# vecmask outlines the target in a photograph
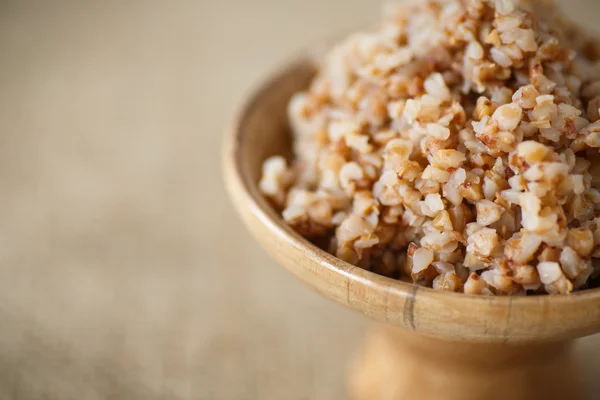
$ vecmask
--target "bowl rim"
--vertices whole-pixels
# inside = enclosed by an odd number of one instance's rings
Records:
[[[255,107],[260,103],[260,99],[271,91],[284,77],[294,73],[297,69],[315,65],[315,51],[307,51],[297,53],[248,90],[235,110],[235,116],[226,131],[224,140],[223,165],[227,187],[231,197],[242,196],[242,201],[238,201],[234,201],[237,211],[242,214],[240,207],[244,207],[282,243],[303,252],[305,256],[318,266],[359,285],[366,285],[378,292],[405,298],[405,307],[404,326],[415,330],[414,304],[417,294],[423,302],[432,301],[451,304],[464,310],[471,308],[505,309],[510,319],[511,310],[522,309],[530,313],[541,313],[545,315],[579,307],[597,307],[600,311],[600,288],[588,289],[564,295],[494,296],[472,295],[456,292],[441,291],[386,277],[350,264],[338,258],[315,245],[303,237],[284,222],[280,215],[259,192],[257,184],[249,172],[241,168],[242,163],[240,150],[244,142],[244,123]],[[588,328],[585,334],[569,336],[583,336],[596,331]],[[508,333],[501,341],[513,341]],[[346,303],[349,307],[354,308],[351,304]],[[241,202],[246,206],[240,206]]]

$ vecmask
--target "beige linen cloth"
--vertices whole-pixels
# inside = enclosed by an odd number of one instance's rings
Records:
[[[222,132],[235,104],[245,90],[295,49],[322,38],[376,20],[380,3],[367,0],[320,0],[41,1],[0,1],[0,399],[96,400],[179,399],[233,400],[258,399],[345,399],[344,380],[349,358],[360,341],[366,320],[315,295],[272,262],[249,237],[232,211],[221,184],[219,153]],[[600,394],[599,375],[600,337],[585,339],[578,348],[590,390]],[[600,3],[594,0],[570,0],[569,13],[591,25],[600,11]]]

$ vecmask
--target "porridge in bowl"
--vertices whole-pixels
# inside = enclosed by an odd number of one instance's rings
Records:
[[[600,258],[600,44],[562,17],[553,5],[535,6],[524,0],[414,0],[390,7],[378,31],[354,34],[330,51],[308,90],[293,96],[288,107],[294,142],[294,158],[290,162],[278,155],[265,160],[260,189],[281,212],[285,222],[341,259],[374,272],[442,290],[491,295],[564,294],[589,287],[600,272],[594,257]]]

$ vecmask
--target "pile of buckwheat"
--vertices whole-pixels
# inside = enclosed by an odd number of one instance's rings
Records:
[[[600,271],[593,257],[600,257],[600,45],[563,19],[552,5],[537,6],[533,14],[531,2],[507,0],[415,0],[391,7],[379,31],[355,34],[331,50],[307,92],[295,94],[288,107],[294,138],[294,160],[290,163],[278,155],[265,161],[260,189],[282,211],[283,219],[304,237],[326,243],[325,247],[339,258],[374,272],[442,290],[479,294],[567,293],[588,287]]]

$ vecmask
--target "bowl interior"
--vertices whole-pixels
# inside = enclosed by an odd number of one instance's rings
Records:
[[[276,154],[290,155],[290,138],[287,117],[287,103],[293,94],[307,88],[316,70],[313,58],[307,56],[290,63],[249,94],[236,116],[227,135],[223,160],[227,186],[234,203],[246,225],[257,240],[276,260],[302,280],[326,296],[376,320],[446,339],[497,342],[520,342],[569,339],[586,335],[600,331],[600,289],[595,289],[562,296],[497,297],[484,297],[436,291],[384,277],[345,263],[315,246],[288,227],[260,194],[257,187],[263,162],[267,157]]]

